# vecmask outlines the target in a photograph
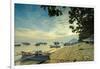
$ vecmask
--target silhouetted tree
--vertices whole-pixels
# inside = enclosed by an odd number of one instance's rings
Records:
[[[72,24],[68,27],[72,29],[72,32],[79,33],[79,41],[81,41],[81,40],[89,37],[94,34],[94,9],[92,8],[87,8],[73,7],[68,7],[70,8],[69,15],[69,23]],[[48,14],[50,17],[54,16],[58,16],[63,15],[63,10],[62,12],[61,7],[63,9],[67,7],[52,6],[48,6],[44,5],[46,6],[42,5],[41,7],[45,10],[49,11],[48,12]],[[74,22],[75,24],[78,26],[74,26]]]
[[[69,19],[69,23],[72,24],[76,23],[78,25],[75,27],[71,25],[70,28],[72,29],[72,33],[73,32],[79,33],[79,38],[80,42],[81,40],[89,37],[94,34],[94,9],[92,8],[85,8],[73,7],[75,8],[71,7],[70,6],[69,16],[70,14]]]
[[[58,5],[58,7],[56,6],[51,6],[45,5],[41,5],[41,9],[42,7],[43,9],[48,11],[48,15],[51,17],[54,16],[58,16],[62,15],[61,7],[60,9]]]

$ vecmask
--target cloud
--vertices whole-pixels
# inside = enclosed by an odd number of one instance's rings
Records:
[[[73,36],[74,39],[74,36],[76,37],[77,36],[70,33],[69,35],[69,32],[66,33],[66,31],[65,31],[62,33],[62,32],[54,32],[55,31],[45,32],[45,31],[41,31],[41,30],[24,29],[24,30],[18,30],[15,32],[15,39],[16,39],[16,41],[30,41],[31,40],[31,41],[38,40],[41,41],[41,40],[53,41],[53,40],[67,40],[69,39],[72,38],[71,36]],[[67,33],[68,33],[68,34]],[[71,35],[70,35],[71,34]],[[70,37],[70,38],[69,38]]]
[[[71,36],[75,35],[75,36],[78,34],[72,33],[72,31],[69,27],[70,24],[68,22],[67,16],[68,18],[67,14],[65,15],[63,15],[58,17],[54,17],[47,19],[49,18],[43,19],[42,18],[41,25],[37,25],[40,23],[36,24],[36,26],[32,26],[34,28],[31,28],[29,24],[25,24],[28,25],[30,27],[28,28],[23,28],[25,27],[20,28],[16,28],[15,31],[15,37],[16,39],[31,40],[42,40],[40,39],[47,40],[55,40],[67,37],[73,35]],[[28,21],[24,22],[26,23]],[[32,24],[34,25],[34,23]],[[36,27],[38,28],[35,28]]]
[[[75,36],[78,34],[72,33],[72,31],[69,27],[68,18],[69,20],[68,15],[69,17],[68,12],[68,7],[65,11],[64,9],[64,14],[60,16],[56,17],[58,16],[53,17],[49,17],[47,13],[42,9],[42,11],[39,7],[35,8],[37,7],[33,7],[35,9],[33,10],[32,10],[32,6],[30,6],[29,10],[27,6],[25,9],[25,14],[24,16],[23,11],[20,13],[19,11],[15,14],[17,14],[15,17],[15,40],[43,40],[41,39],[46,40],[58,40],[64,38],[68,39],[67,38],[67,37],[75,35]],[[18,16],[18,14],[21,14],[22,16]],[[16,9],[18,10],[20,9]]]
[[[47,32],[45,31],[40,30],[32,29],[21,28],[16,30],[15,33],[15,38],[19,39],[28,40],[58,40],[64,38],[68,39],[66,37],[74,35],[77,35],[70,32],[72,31],[65,28],[59,24],[60,25],[56,25],[56,27],[52,29],[52,30]]]
[[[68,22],[68,14],[66,14],[58,17],[54,17],[54,20],[52,20],[52,23],[54,27],[50,29],[52,30],[49,32],[55,33],[55,34],[63,37],[73,35],[78,35],[76,33],[72,33],[72,29],[69,28],[70,24]]]
[[[49,40],[58,38],[61,37],[55,34],[56,33],[42,31],[38,30],[28,29],[19,29],[15,31],[15,37],[19,38],[30,39],[44,39]]]

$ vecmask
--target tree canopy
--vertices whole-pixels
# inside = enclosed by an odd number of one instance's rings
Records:
[[[77,27],[76,28],[72,26],[69,27],[72,28],[72,32],[80,33],[79,34],[79,38],[80,42],[81,40],[89,37],[94,34],[94,9],[92,8],[84,8],[74,7],[76,8],[71,7],[70,9],[71,9],[69,12],[69,16],[70,14],[69,19],[69,23],[71,24],[76,23],[77,25]]]
[[[94,34],[94,9],[93,8],[89,8],[77,7],[68,7],[70,8],[69,15],[69,24],[71,25],[68,27],[72,29],[72,32],[77,33],[79,33],[79,41],[81,41],[81,40],[89,37]],[[43,9],[48,11],[48,14],[50,17],[55,16],[59,16],[63,15],[63,11],[60,9],[64,9],[67,7],[63,6],[64,7],[52,6],[42,5],[41,8],[43,8]],[[74,24],[74,22],[77,26],[75,28]]]

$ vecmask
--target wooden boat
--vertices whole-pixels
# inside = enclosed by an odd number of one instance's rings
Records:
[[[62,46],[50,45],[50,48],[60,48]]]
[[[22,42],[23,45],[30,45],[30,43],[26,42]]]
[[[15,44],[16,48],[17,47],[21,46],[21,44]]]
[[[22,61],[30,60],[34,61],[38,61],[43,62],[47,60],[49,60],[49,54],[38,53],[36,52],[35,54],[24,52],[22,52],[21,62]]]

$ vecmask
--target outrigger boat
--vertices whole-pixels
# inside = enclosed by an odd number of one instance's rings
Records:
[[[49,56],[48,52],[47,54],[46,52],[45,54],[39,51],[36,51],[34,54],[27,52],[22,51],[22,54],[21,61],[31,60],[34,61],[45,62],[45,61],[50,59]]]

